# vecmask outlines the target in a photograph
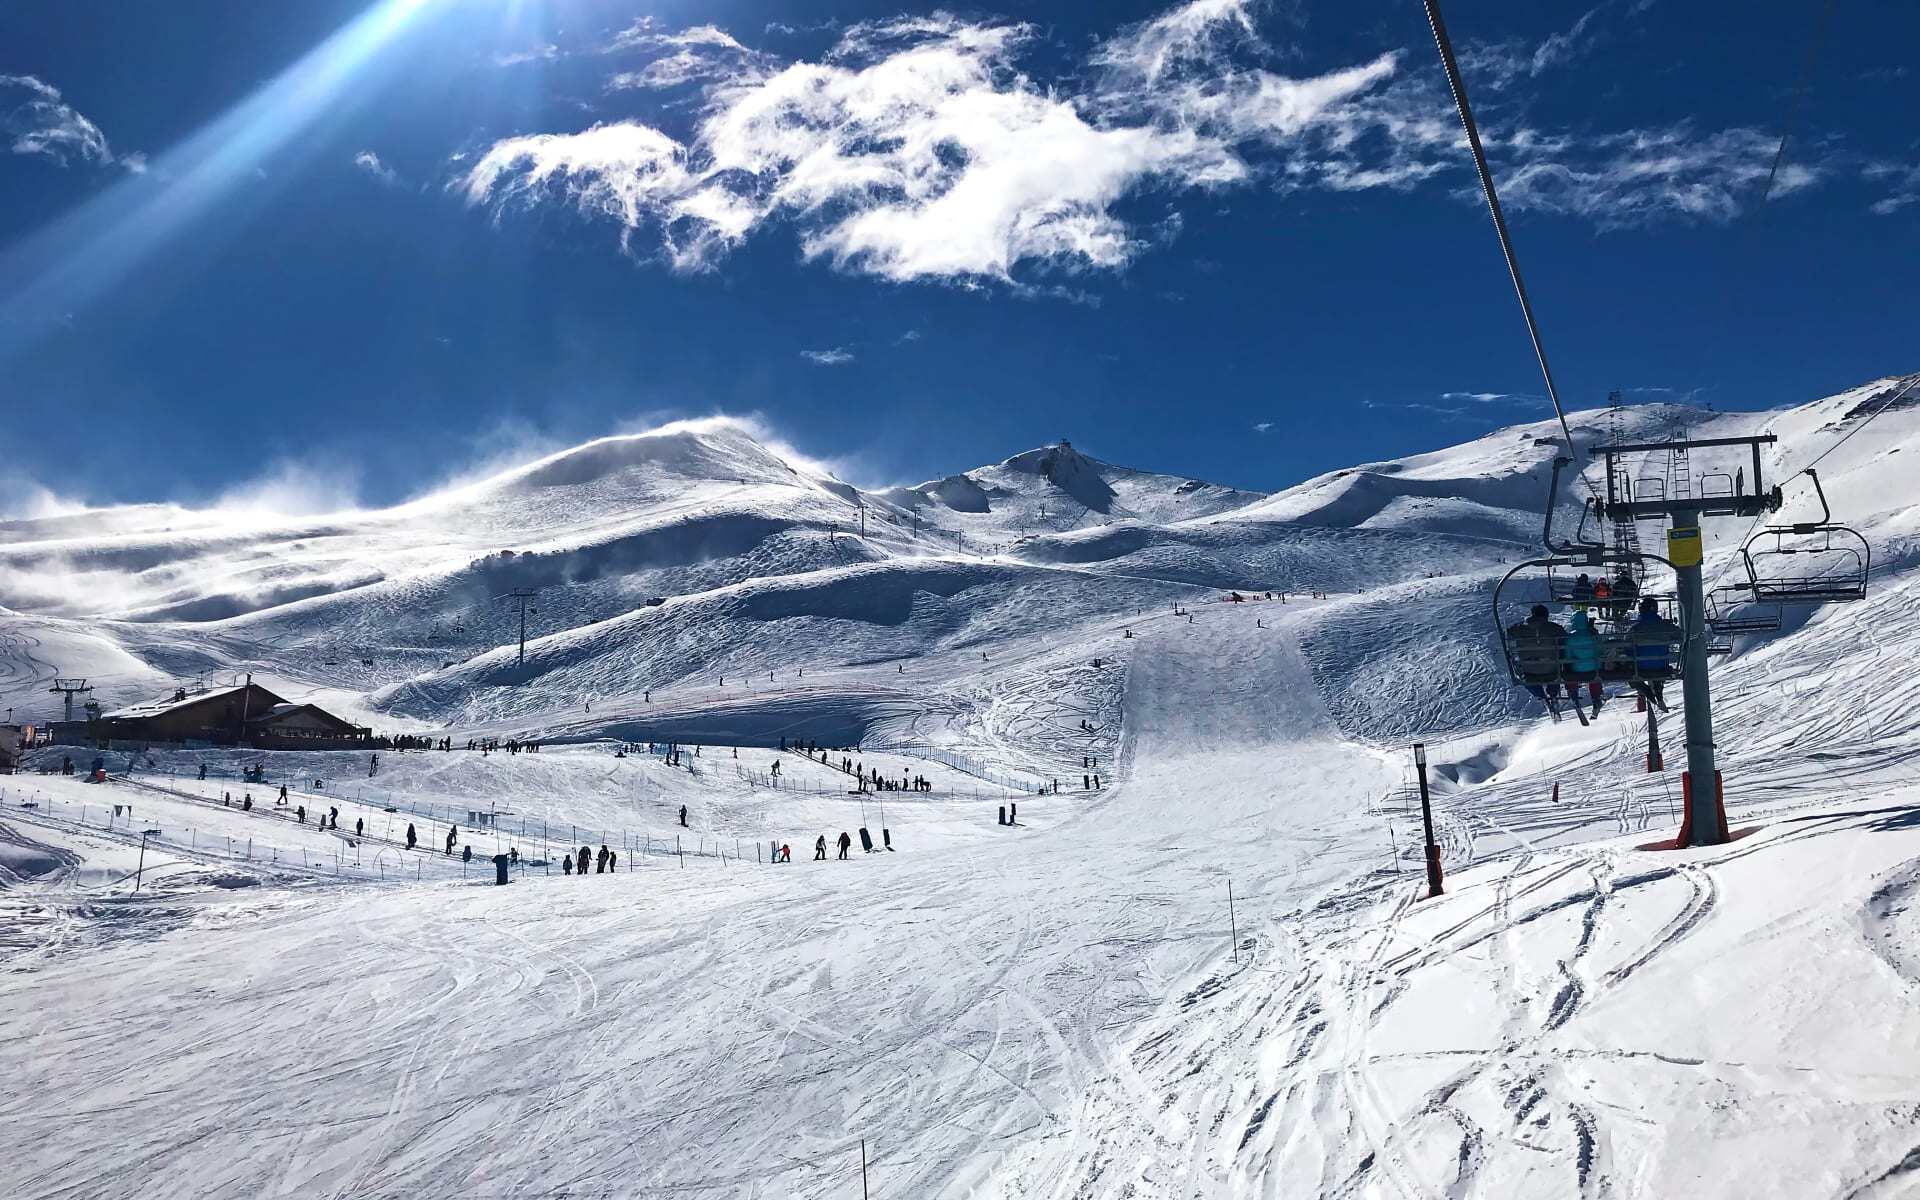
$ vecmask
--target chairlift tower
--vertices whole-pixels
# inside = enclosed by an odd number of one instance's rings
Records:
[[[1747,437],[1607,445],[1593,449],[1606,460],[1607,493],[1601,513],[1612,522],[1669,521],[1666,557],[1674,568],[1684,637],[1682,678],[1687,757],[1685,841],[1694,846],[1722,844],[1729,839],[1722,817],[1720,780],[1717,773],[1708,676],[1709,652],[1701,522],[1706,517],[1759,517],[1782,508],[1780,488],[1766,489],[1760,447],[1778,442],[1773,434]],[[1661,497],[1636,498],[1632,484],[1619,469],[1622,456],[1667,451],[1670,464],[1686,464],[1686,486],[1662,488]],[[1692,451],[1746,448],[1751,454],[1751,474],[1708,473],[1692,478]]]
[[[92,689],[85,678],[56,678],[48,692],[63,695],[64,705],[64,722],[72,723],[73,719],[75,697],[91,693]]]
[[[529,611],[528,603],[536,597],[535,591],[528,589],[517,589],[502,595],[499,599],[508,599],[517,601],[519,606],[519,641],[518,664],[523,666],[525,661],[526,627],[526,619]]]

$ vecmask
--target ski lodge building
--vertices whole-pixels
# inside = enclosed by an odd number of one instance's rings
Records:
[[[112,741],[155,742],[194,742],[215,745],[245,745],[263,749],[357,749],[373,740],[370,728],[356,726],[312,704],[293,703],[254,683],[190,693],[180,688],[170,696],[101,714],[92,736]]]

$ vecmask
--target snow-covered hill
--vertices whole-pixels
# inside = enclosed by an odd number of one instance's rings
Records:
[[[840,1196],[859,1189],[863,1150],[874,1195],[954,1197],[1905,1195],[1920,1134],[1920,908],[1920,429],[1920,407],[1881,380],[1792,410],[1742,415],[1663,406],[1574,415],[1576,442],[1776,433],[1763,466],[1797,520],[1816,515],[1805,466],[1874,550],[1866,600],[1798,609],[1714,662],[1715,734],[1737,841],[1711,850],[1651,850],[1677,823],[1679,718],[1667,718],[1670,771],[1645,771],[1645,717],[1617,695],[1589,725],[1552,722],[1498,667],[1492,586],[1538,546],[1558,424],[1546,421],[1263,495],[1116,468],[1056,446],[914,488],[861,493],[728,422],[600,441],[391,510],[287,523],[152,507],[15,523],[0,531],[0,689],[43,714],[51,674],[89,675],[107,700],[145,697],[197,672],[243,670],[384,726],[559,740],[538,753],[274,754],[194,749],[108,754],[111,783],[32,774],[0,782],[0,1108],[16,1135],[8,1194]],[[1420,821],[1405,743],[1426,743],[1448,894],[1422,899]],[[778,749],[781,739],[846,745],[862,770],[930,789],[859,790],[839,759]],[[1707,570],[1737,580],[1746,521],[1712,522]],[[587,881],[559,874],[558,851],[607,845],[620,865]],[[538,590],[524,666],[501,594]],[[883,848],[814,864],[813,845],[862,828]],[[1628,466],[1634,487],[1673,486],[1680,466],[1653,454]],[[1589,466],[1554,516],[1568,535],[1600,473]],[[486,855],[517,850],[513,887],[485,886]],[[1694,486],[1721,467],[1707,453],[1684,466]],[[702,743],[669,762],[661,740]]]

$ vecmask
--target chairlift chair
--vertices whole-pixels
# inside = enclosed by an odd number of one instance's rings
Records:
[[[1813,483],[1822,508],[1820,520],[1764,527],[1748,540],[1741,552],[1749,580],[1747,588],[1756,602],[1806,605],[1864,600],[1871,567],[1871,551],[1868,542],[1858,531],[1834,521],[1816,472],[1810,467],[1805,473]]]
[[[1523,687],[1553,684],[1663,682],[1684,677],[1684,642],[1676,596],[1644,593],[1629,600],[1635,615],[1645,599],[1654,599],[1662,616],[1676,628],[1672,636],[1648,642],[1631,619],[1609,618],[1608,609],[1618,609],[1619,600],[1574,600],[1562,592],[1557,581],[1573,578],[1567,567],[1602,571],[1631,557],[1665,564],[1658,556],[1608,552],[1579,557],[1560,557],[1530,560],[1513,567],[1494,589],[1495,624],[1510,677]],[[1570,610],[1587,608],[1593,616],[1594,633],[1599,645],[1600,669],[1592,673],[1574,672],[1562,654],[1550,671],[1541,660],[1537,646],[1527,645],[1522,629],[1534,605],[1547,606],[1554,622],[1565,629]]]
[[[1715,589],[1709,596],[1709,610],[1705,623],[1713,634],[1730,636],[1777,632],[1783,627],[1784,613],[1782,605],[1756,603],[1742,599],[1743,586],[1733,585]]]

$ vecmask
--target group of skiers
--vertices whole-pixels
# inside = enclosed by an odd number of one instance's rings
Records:
[[[577,868],[575,856],[562,855],[563,874],[570,875],[575,874],[584,875],[590,873],[588,868],[590,860],[595,863],[595,870],[591,873],[606,873],[614,870],[617,863],[617,854],[603,843],[599,849],[597,856],[593,855],[590,847],[582,845],[577,852]]]
[[[1664,681],[1673,673],[1672,647],[1685,637],[1679,626],[1661,615],[1657,598],[1640,598],[1637,617],[1627,621],[1639,589],[1631,577],[1624,573],[1610,583],[1581,574],[1568,593],[1575,610],[1564,626],[1554,621],[1546,604],[1534,605],[1527,619],[1507,628],[1514,664],[1527,690],[1556,712],[1561,685],[1566,684],[1568,699],[1578,707],[1582,684],[1596,716],[1604,700],[1603,673],[1620,672],[1631,689],[1656,706],[1664,710]],[[1599,609],[1614,629],[1604,635],[1596,625],[1591,609]]]

